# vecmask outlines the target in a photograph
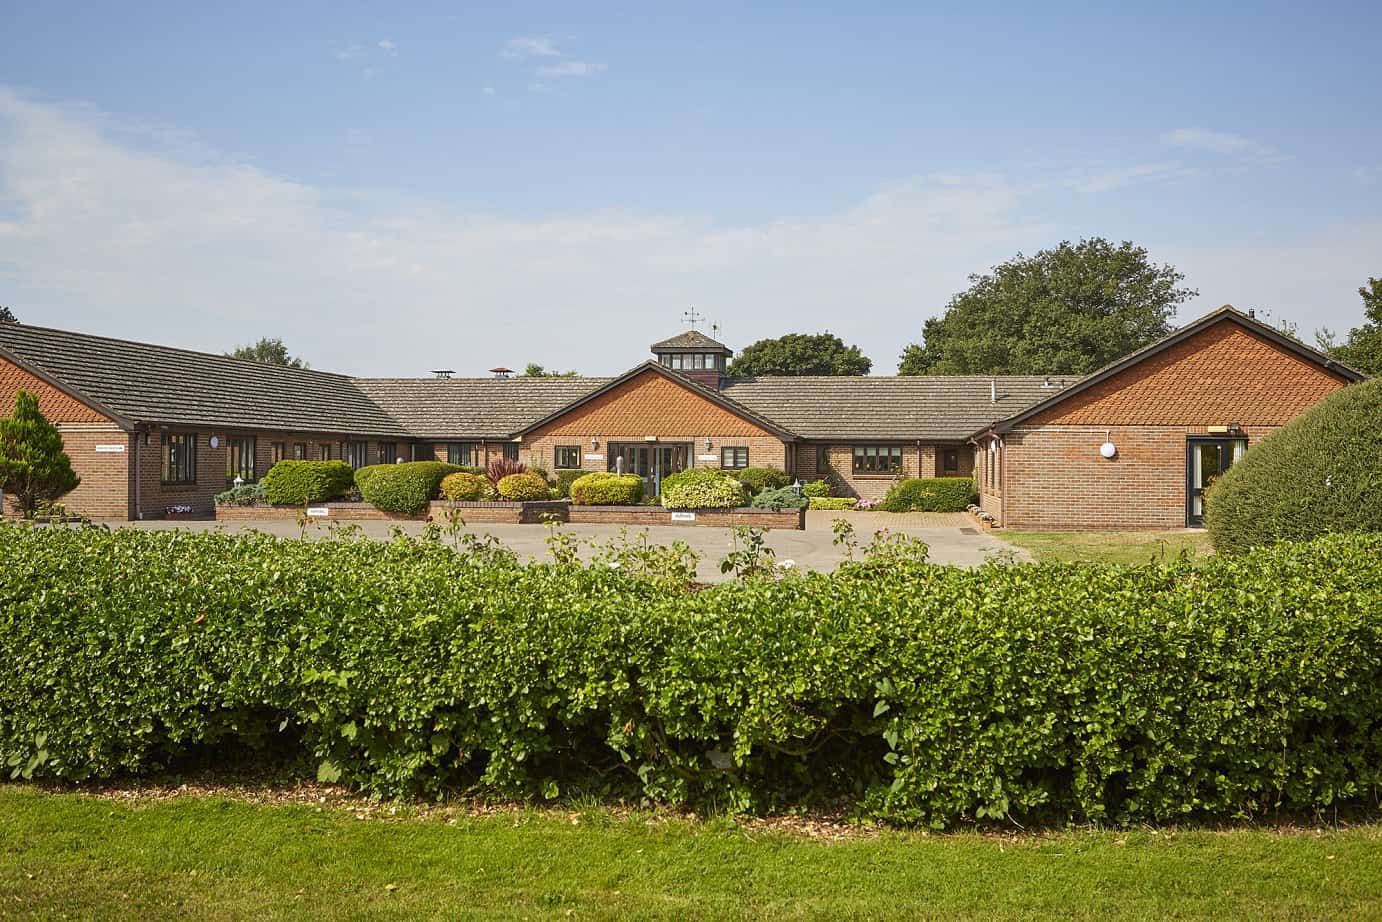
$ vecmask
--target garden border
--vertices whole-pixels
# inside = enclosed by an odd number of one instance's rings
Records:
[[[791,509],[776,510],[745,507],[726,509],[673,510],[658,506],[576,506],[565,500],[546,500],[519,502],[456,502],[435,500],[430,503],[428,513],[412,515],[388,513],[362,502],[327,502],[306,507],[257,505],[253,506],[222,505],[215,508],[215,520],[234,522],[274,521],[297,521],[305,510],[313,521],[423,521],[429,518],[443,522],[451,510],[457,510],[465,522],[473,524],[543,524],[553,516],[561,523],[584,524],[614,524],[650,526],[726,527],[747,526],[774,529],[801,530],[805,528],[805,510]]]

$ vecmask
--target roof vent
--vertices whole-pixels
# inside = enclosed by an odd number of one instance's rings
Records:
[[[1054,385],[1050,376],[1048,375],[1044,378],[1043,387],[1045,388],[1052,388]]]
[[[492,368],[488,371],[497,379],[507,379],[513,374],[513,370],[505,367],[499,367]]]
[[[991,379],[991,402],[996,404],[998,398],[996,386],[996,379]]]
[[[454,370],[446,369],[439,369],[430,371],[436,379],[450,379],[455,374]]]

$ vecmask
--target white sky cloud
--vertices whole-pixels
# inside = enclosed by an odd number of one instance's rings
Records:
[[[498,363],[517,368],[529,361],[591,373],[619,372],[645,358],[648,344],[680,330],[680,313],[693,304],[719,322],[732,347],[784,332],[830,330],[863,347],[880,373],[892,373],[899,351],[968,279],[1020,250],[1030,252],[1076,234],[1031,216],[1031,185],[1002,174],[934,174],[892,184],[833,214],[728,226],[697,214],[642,214],[614,211],[531,219],[457,210],[307,184],[211,153],[161,148],[149,135],[132,144],[116,120],[88,109],[35,103],[0,87],[0,278],[7,303],[27,322],[217,351],[263,335],[280,336],[317,368],[364,374],[421,374],[440,366],[475,375]],[[1381,222],[1323,229],[1294,243],[1178,251],[1144,239],[1156,259],[1178,264],[1205,296],[1182,319],[1224,302],[1269,308],[1307,325],[1345,326],[1358,312],[1356,289],[1382,249]]]
[[[381,39],[376,46],[390,56],[396,56],[398,48],[397,43],[389,39]]]
[[[1260,161],[1280,161],[1292,159],[1271,146],[1236,134],[1196,128],[1179,128],[1163,134],[1162,141],[1170,146]]]
[[[595,63],[578,60],[566,60],[556,64],[537,67],[536,75],[547,77],[578,77],[591,75],[606,70],[606,65],[599,63]]]
[[[501,56],[512,59],[520,59],[534,57],[559,57],[561,53],[552,39],[544,36],[519,36],[510,39],[505,42],[501,50]]]

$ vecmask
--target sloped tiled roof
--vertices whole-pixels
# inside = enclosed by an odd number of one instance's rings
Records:
[[[860,377],[775,377],[728,379],[723,395],[771,419],[805,439],[862,439],[963,441],[983,426],[1007,417],[1052,394],[1062,379],[1053,377],[1053,386],[1047,386],[1041,376],[960,377],[950,376]],[[991,399],[995,383],[998,400]]]
[[[688,330],[660,342],[653,344],[650,348],[653,352],[676,350],[722,350],[726,352],[730,352],[727,346],[720,343],[698,331]]]
[[[151,423],[376,435],[407,436],[407,432],[344,375],[290,368],[224,356],[19,324],[0,324],[0,348],[98,403],[128,423]]]
[[[354,379],[359,389],[417,437],[422,439],[469,438],[505,439],[608,383],[611,378],[571,377],[516,378],[491,378],[420,379],[414,378],[366,378]]]

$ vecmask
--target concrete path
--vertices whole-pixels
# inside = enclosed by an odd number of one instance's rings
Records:
[[[849,513],[810,511],[805,531],[767,530],[766,542],[775,552],[778,563],[790,560],[797,567],[825,571],[833,570],[844,556],[833,544],[833,521],[840,517],[852,522],[861,548],[880,529],[903,533],[928,542],[931,562],[970,567],[980,565],[996,554],[1011,554],[1013,560],[1031,561],[1026,551],[1007,544],[984,532],[965,514],[927,514]],[[670,526],[628,527],[627,535],[635,540],[645,533],[650,544],[669,545],[676,540],[686,541],[699,556],[698,577],[707,583],[722,580],[718,564],[733,548],[733,533],[727,529]],[[491,535],[523,558],[549,559],[547,545],[548,529],[542,525],[467,525],[466,532]],[[202,531],[221,529],[231,533],[252,530],[285,537],[297,537],[302,533],[296,523],[280,521],[218,523],[211,521],[153,521],[130,523],[108,523],[113,526],[153,530],[176,529]],[[617,525],[562,525],[560,531],[600,545],[618,537],[624,528]],[[365,536],[386,540],[393,525],[410,534],[419,534],[424,526],[420,523],[358,522]],[[325,526],[309,528],[309,537],[329,534]],[[593,552],[588,546],[581,555],[588,559]]]

